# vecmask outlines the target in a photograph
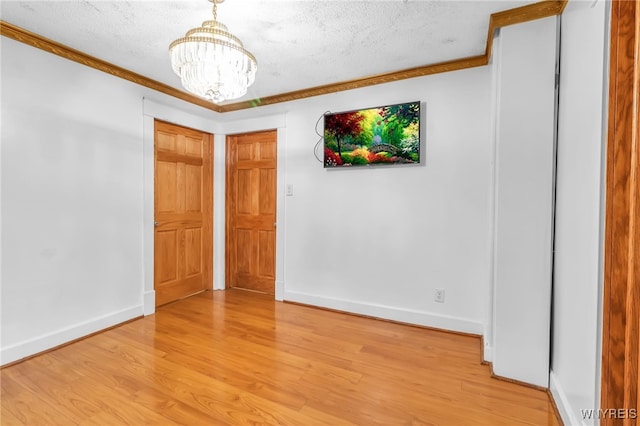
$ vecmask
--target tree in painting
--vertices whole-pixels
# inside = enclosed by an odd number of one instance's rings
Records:
[[[337,144],[338,156],[341,157],[342,155],[341,145],[343,140],[347,137],[355,137],[361,130],[360,124],[364,117],[358,112],[351,112],[347,113],[330,115],[326,117],[325,126],[326,131],[332,136],[334,137]]]
[[[380,114],[383,118],[385,124],[387,140],[390,144],[399,148],[402,155],[408,154],[419,149],[419,139],[418,135],[419,129],[419,102],[405,104],[395,105],[382,108]]]
[[[325,115],[325,167],[374,164],[414,163],[419,161],[420,102],[408,103],[335,114]]]

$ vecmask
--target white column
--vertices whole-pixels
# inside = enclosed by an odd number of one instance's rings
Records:
[[[493,367],[496,375],[540,386],[547,387],[549,378],[550,323],[555,155],[555,114],[556,106],[555,83],[557,48],[557,17],[541,19],[500,29],[500,42],[494,56],[495,70],[498,74],[497,89],[495,226],[494,269],[494,328]]]

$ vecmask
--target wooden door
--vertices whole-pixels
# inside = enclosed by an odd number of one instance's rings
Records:
[[[212,135],[167,123],[155,121],[155,199],[154,284],[157,306],[185,297],[212,287],[212,200],[213,192],[212,169]]]
[[[640,395],[640,201],[640,122],[638,111],[640,98],[640,2],[616,0],[611,3],[608,133],[606,174],[606,217],[604,251],[604,280],[602,346],[601,409],[612,410],[600,421],[603,426],[617,425],[634,426],[639,424]]]
[[[274,294],[275,284],[275,253],[277,156],[277,132],[272,130],[263,132],[231,136],[227,137],[227,194],[226,201],[227,223],[226,259],[227,273],[227,287],[236,287]]]

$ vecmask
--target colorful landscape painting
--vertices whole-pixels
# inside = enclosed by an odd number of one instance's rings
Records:
[[[328,114],[324,115],[324,167],[337,167],[380,164],[379,165],[416,163],[420,163],[420,102],[406,103],[340,113]]]

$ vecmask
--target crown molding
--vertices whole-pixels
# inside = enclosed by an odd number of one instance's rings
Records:
[[[203,99],[178,90],[170,86],[123,68],[46,38],[9,23],[0,20],[0,35],[4,36],[67,59],[98,70],[135,83],[191,103],[214,111],[219,112],[220,108],[219,106]]]
[[[220,112],[227,112],[268,105],[328,94],[348,90],[397,81],[417,77],[486,65],[487,61],[485,55],[480,55],[461,59],[444,62],[376,75],[299,90],[271,96],[263,98],[229,104],[221,105]]]
[[[492,14],[490,17],[485,53],[488,62],[491,58],[492,44],[494,34],[499,28],[562,14],[567,4],[568,0],[546,0],[540,2]]]
[[[262,98],[228,104],[218,105],[196,96],[191,95],[160,82],[151,79],[43,37],[11,24],[0,20],[0,35],[7,37],[84,65],[124,79],[219,113],[229,112],[296,100],[412,78],[487,65],[491,57],[492,42],[495,31],[502,27],[562,14],[568,0],[545,0],[532,4],[496,13],[490,15],[485,51],[483,55],[469,57],[392,72],[380,74],[279,94]]]
[[[483,55],[464,58],[397,71],[360,78],[271,96],[259,99],[221,105],[220,112],[228,112],[285,102],[342,91],[354,89],[412,78],[487,65],[490,61],[493,38],[495,31],[502,27],[562,14],[568,0],[547,0],[536,3],[492,14],[489,20],[489,25],[485,51]]]

